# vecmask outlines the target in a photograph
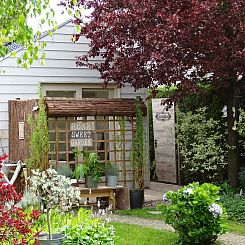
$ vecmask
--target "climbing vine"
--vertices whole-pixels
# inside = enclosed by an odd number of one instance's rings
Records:
[[[141,102],[140,98],[137,98],[136,103],[136,129],[132,139],[132,140],[131,163],[133,168],[133,189],[140,190],[144,189],[144,164],[145,166],[144,157],[144,138],[143,117],[143,113],[141,107]]]
[[[27,161],[27,167],[30,169],[37,169],[44,170],[47,168],[48,162],[48,155],[50,147],[49,144],[48,139],[48,135],[47,116],[45,103],[44,98],[41,91],[41,87],[39,87],[39,93],[38,112],[36,118],[33,117],[33,115],[29,115],[28,120],[28,122],[31,128],[30,143],[30,150],[29,154],[30,156]]]

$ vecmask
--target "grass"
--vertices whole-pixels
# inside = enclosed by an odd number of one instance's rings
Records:
[[[228,221],[228,232],[238,233],[242,235],[245,235],[245,225],[244,223],[240,223],[232,221]]]
[[[136,225],[125,224],[121,223],[114,223],[116,222],[112,223],[115,228],[117,237],[115,244],[116,245],[150,245],[157,244],[170,245],[176,242],[177,240],[177,234],[171,232],[153,229]]]
[[[149,213],[150,212],[155,212],[158,210],[155,208],[142,208],[142,209],[124,210],[119,210],[115,213],[123,215],[129,215],[144,218],[149,218],[154,219],[163,220],[164,218],[163,214],[159,214]],[[232,221],[228,221],[228,232],[238,233],[244,235],[245,235],[245,223],[241,223]]]
[[[144,227],[137,225],[126,224],[113,222],[113,226],[115,227],[116,233],[117,239],[116,237],[115,245],[162,245],[172,245],[176,243],[178,237],[176,233],[161,230],[151,229],[153,228]],[[216,245],[220,245],[222,244],[218,241],[214,244]]]
[[[163,220],[164,217],[163,214],[153,213],[150,212],[158,212],[157,208],[143,208],[141,209],[124,210],[120,210],[116,211],[117,214],[124,215],[137,216],[135,217],[147,218]]]

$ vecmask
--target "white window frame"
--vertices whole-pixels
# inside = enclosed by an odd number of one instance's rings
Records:
[[[90,89],[103,90],[101,84],[71,84],[67,83],[63,84],[56,83],[58,84],[52,83],[43,82],[41,83],[42,91],[43,95],[46,96],[46,92],[49,91],[75,91],[75,98],[82,98],[82,90],[85,89]],[[105,90],[109,90],[109,98],[120,98],[120,89],[118,88],[114,85],[108,85],[105,89]]]

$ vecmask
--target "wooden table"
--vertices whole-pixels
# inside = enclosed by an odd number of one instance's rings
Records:
[[[97,187],[99,188],[94,189],[79,187],[80,193],[80,197],[83,198],[93,198],[104,197],[108,197],[109,205],[111,205],[113,211],[114,210],[116,209],[116,191],[125,188],[122,186],[113,187],[101,186]]]

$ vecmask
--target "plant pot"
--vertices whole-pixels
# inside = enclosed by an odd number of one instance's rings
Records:
[[[90,188],[93,189],[98,188],[98,182],[100,181],[97,180],[95,180],[91,177],[93,176],[86,176],[85,179],[85,186],[86,188]]]
[[[117,187],[117,178],[118,180],[117,175],[107,175],[107,186],[110,187]]]
[[[144,201],[144,190],[138,190],[132,191],[131,189],[130,194],[130,203],[131,209],[133,209],[142,208]]]
[[[48,234],[43,234],[45,235],[39,235],[38,240],[40,245],[61,245],[63,242],[65,238],[65,235],[63,234],[52,234],[52,239],[49,239],[49,238]]]

